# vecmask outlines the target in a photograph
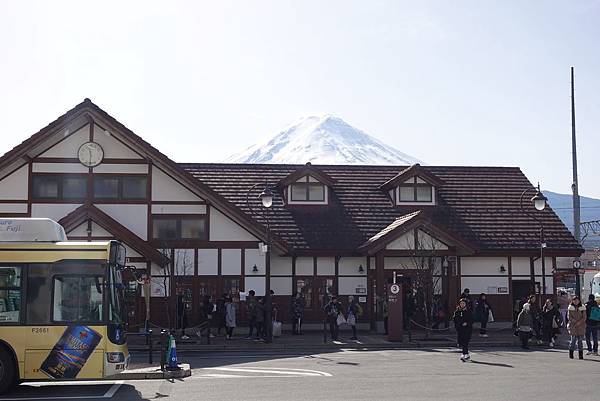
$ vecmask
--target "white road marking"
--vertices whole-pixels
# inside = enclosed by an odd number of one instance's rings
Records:
[[[79,382],[73,381],[67,382],[37,382],[27,383],[27,385],[32,385],[36,387],[61,385],[65,386],[82,385],[102,385],[113,384],[104,395],[88,395],[72,396],[50,397],[30,397],[8,398],[0,398],[0,401],[32,401],[55,400],[72,399],[76,400],[91,399],[109,399],[113,397],[119,389],[123,383],[123,381],[110,382],[106,383],[95,381],[83,381]]]
[[[330,373],[320,371],[304,369],[281,368],[267,367],[216,367],[212,368],[202,368],[201,371],[216,371],[220,373],[196,373],[190,378],[195,379],[203,379],[216,378],[220,379],[235,378],[278,378],[285,377],[289,378],[293,377],[297,378],[304,377],[332,377]]]

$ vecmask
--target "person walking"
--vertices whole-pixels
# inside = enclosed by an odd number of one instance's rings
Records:
[[[555,337],[557,329],[560,327],[562,320],[559,310],[556,308],[551,299],[547,299],[542,309],[541,315],[542,317],[542,326],[541,328],[543,341],[549,345],[550,347],[554,347],[555,343]]]
[[[330,333],[332,341],[337,341],[339,332],[338,322],[338,318],[341,313],[341,305],[338,300],[336,296],[332,295],[329,302],[324,307],[329,325]]]
[[[236,308],[230,295],[229,294],[225,300],[225,322],[227,333],[226,339],[231,339],[233,336],[233,331],[236,326]]]
[[[264,332],[264,298],[258,297],[256,305],[256,335],[255,339],[258,340],[264,337],[265,333]]]
[[[538,305],[536,295],[530,295],[527,302],[530,304],[530,311],[532,319],[532,325],[533,333],[537,340],[537,344],[540,345],[543,343],[542,338],[542,321],[541,310]]]
[[[577,344],[579,359],[583,359],[583,337],[585,336],[586,326],[585,324],[586,320],[586,308],[581,303],[579,296],[574,296],[568,310],[568,319],[569,321],[567,327],[570,335],[569,356],[573,360],[575,347]]]
[[[298,335],[302,334],[301,327],[303,319],[303,315],[305,306],[305,299],[299,291],[293,295],[291,302],[292,318],[292,329],[294,335]]]
[[[206,328],[207,336],[212,337],[214,336],[211,332],[211,327],[213,324],[213,316],[215,309],[215,305],[213,304],[211,296],[204,294],[202,302],[202,315],[203,319],[207,322]],[[198,335],[201,336],[201,334]]]
[[[470,360],[470,357],[468,348],[472,333],[473,316],[472,311],[468,308],[467,300],[462,297],[459,301],[453,316],[454,323],[457,334],[457,341],[462,350],[461,359],[464,362]]]
[[[250,290],[247,297],[246,301],[247,315],[249,330],[248,334],[245,339],[251,339],[254,330],[256,326],[256,307],[257,301],[255,295],[255,290]]]
[[[525,349],[529,349],[528,343],[533,333],[533,318],[531,312],[531,305],[527,302],[522,305],[522,309],[517,318],[516,325],[519,338],[521,342],[521,348]]]
[[[216,314],[215,312],[217,331],[217,335],[221,335],[221,329],[224,328],[226,329],[225,318],[226,320],[226,313],[225,306],[228,295],[227,293],[224,293],[221,298],[218,299],[216,305]]]
[[[594,294],[589,294],[588,298],[588,302],[586,304],[586,329],[585,336],[587,348],[587,355],[594,354],[592,355],[598,356],[598,320],[591,319],[592,310],[599,307],[595,299]]]
[[[357,321],[359,315],[360,307],[357,300],[354,296],[349,296],[349,304],[347,310],[347,322],[351,327],[352,331],[352,335],[351,340],[357,340],[357,331],[356,327]]]
[[[482,292],[477,300],[475,308],[475,315],[476,319],[480,324],[480,332],[479,337],[488,337],[487,330],[487,326],[489,319],[491,308],[489,304],[486,299],[486,294]]]

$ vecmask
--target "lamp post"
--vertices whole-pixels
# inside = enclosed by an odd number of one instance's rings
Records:
[[[266,240],[265,263],[265,295],[269,293],[270,289],[270,237],[270,231],[268,215],[268,210],[273,206],[273,194],[267,182],[265,182],[263,191],[258,196],[262,206],[260,215],[266,221]],[[253,215],[259,215],[253,207],[250,201],[250,195],[252,191],[262,184],[260,183],[256,183],[247,192],[246,200],[247,206]]]
[[[522,211],[537,222],[540,226],[540,253],[542,273],[542,294],[546,295],[545,272],[545,268],[544,249],[546,245],[544,238],[544,230],[542,222],[536,215],[529,212],[523,205],[523,201],[525,194],[529,191],[536,190],[535,195],[530,200],[537,211],[543,211],[546,206],[547,199],[540,190],[540,186],[538,182],[537,190],[533,188],[528,188],[523,191],[520,198],[520,206]],[[535,294],[535,271],[533,263],[530,268],[532,294]]]

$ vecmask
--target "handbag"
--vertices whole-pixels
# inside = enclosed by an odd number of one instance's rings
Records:
[[[590,314],[589,319],[595,321],[600,321],[600,308],[598,307],[592,307],[590,311]]]
[[[353,314],[349,314],[347,319],[346,322],[348,324],[352,326],[356,325],[356,318]]]
[[[488,316],[488,323],[493,323],[495,320],[491,309],[489,309]]]
[[[343,314],[341,313],[339,313],[337,317],[337,318],[336,322],[338,326],[340,326],[344,324],[346,324],[346,320]]]

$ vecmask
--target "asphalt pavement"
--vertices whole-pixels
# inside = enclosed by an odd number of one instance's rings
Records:
[[[486,348],[472,351],[472,362],[461,362],[457,350],[432,348],[416,350],[370,350],[344,349],[318,353],[201,353],[187,355],[183,362],[190,363],[193,370],[192,377],[178,380],[151,380],[63,384],[23,384],[0,400],[40,401],[81,400],[130,400],[135,401],[164,399],[169,401],[210,400],[474,400],[491,400],[522,399],[530,401],[567,399],[581,401],[600,399],[600,357],[586,357],[584,361],[568,359],[568,351],[554,349],[530,351]],[[143,364],[143,355],[138,355],[134,362]]]

